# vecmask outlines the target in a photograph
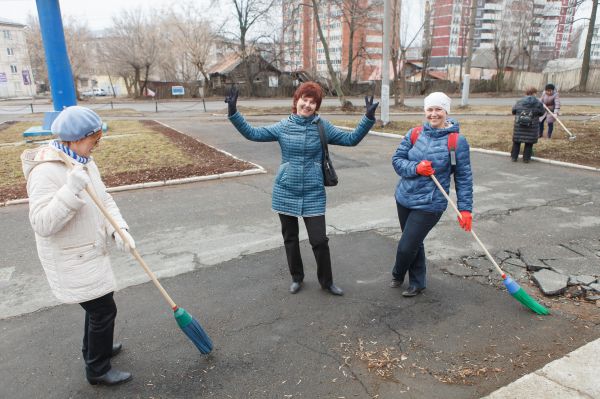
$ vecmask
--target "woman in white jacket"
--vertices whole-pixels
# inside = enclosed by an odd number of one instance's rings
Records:
[[[62,111],[52,124],[51,131],[60,138],[42,147],[25,151],[21,157],[24,174],[26,178],[30,209],[29,216],[36,240],[38,255],[53,293],[63,303],[79,303],[85,311],[85,325],[82,352],[86,367],[86,377],[90,384],[113,385],[128,381],[132,378],[132,374],[111,368],[110,359],[121,350],[121,344],[113,344],[114,322],[117,312],[113,296],[116,286],[107,249],[107,237],[112,237],[120,249],[128,251],[129,247],[114,230],[97,208],[84,189],[89,185],[93,189],[122,229],[131,246],[136,245],[127,231],[128,227],[102,181],[97,167],[90,155],[102,136],[102,121],[94,111],[84,107],[72,106]],[[74,167],[70,171],[61,159],[59,152],[67,154]]]

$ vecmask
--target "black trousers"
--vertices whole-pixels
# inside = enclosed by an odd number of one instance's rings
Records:
[[[112,292],[101,297],[85,302],[80,303],[81,307],[86,311],[83,342],[82,349],[83,358],[86,365],[86,373],[88,377],[97,377],[103,375],[111,369],[110,358],[111,358],[114,332],[114,322],[117,314],[117,310]]]
[[[303,217],[304,221],[317,265],[317,274],[320,285],[324,288],[328,288],[333,284],[330,252],[326,232],[325,215],[312,217]],[[299,226],[297,217],[279,214],[286,253],[288,265],[293,281],[298,282],[302,282],[304,278],[303,262],[301,256],[299,240]]]
[[[523,158],[523,160],[529,161],[531,158],[533,151],[533,143],[524,143]],[[520,150],[521,142],[515,141],[513,141],[513,146],[511,152],[511,157],[513,160],[517,160],[519,155]]]
[[[409,275],[409,286],[420,289],[426,287],[426,255],[424,247],[424,240],[433,227],[437,224],[444,212],[428,212],[406,208],[398,203],[396,203],[398,216],[402,232],[402,235],[397,248],[396,260],[392,272],[393,278],[403,283],[407,271]]]

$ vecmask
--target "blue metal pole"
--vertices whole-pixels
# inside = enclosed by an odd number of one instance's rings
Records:
[[[59,0],[36,0],[39,19],[42,37],[45,52],[54,110],[60,112],[63,108],[77,104],[77,102],[72,71],[67,51],[60,9]]]

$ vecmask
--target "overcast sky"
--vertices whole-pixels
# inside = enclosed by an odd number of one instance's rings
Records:
[[[101,30],[109,26],[113,15],[117,14],[123,9],[131,9],[140,7],[149,8],[159,8],[166,7],[174,2],[171,0],[60,0],[59,2],[63,16],[69,16],[85,20],[89,25],[92,30]],[[25,23],[29,14],[37,15],[36,0],[0,0],[0,16],[21,23]],[[209,0],[197,0],[194,2],[205,6],[209,4]]]
[[[92,30],[101,30],[109,26],[113,15],[117,14],[124,8],[130,9],[139,7],[150,8],[159,8],[167,7],[177,0],[60,0],[60,4],[63,15],[85,20]],[[25,23],[29,14],[37,15],[36,0],[0,0],[0,16],[21,23]],[[405,1],[403,6],[404,10],[403,16],[409,20],[409,32],[405,32],[410,39],[422,24],[422,1],[413,0]],[[229,1],[219,1],[221,10],[215,10],[208,7],[210,0],[193,0],[201,7],[206,7],[208,17],[212,17],[213,20],[223,16],[232,14],[232,6]],[[591,0],[586,0],[586,4],[579,9],[576,17],[589,16],[591,9]],[[586,23],[586,21],[578,21],[578,23]]]

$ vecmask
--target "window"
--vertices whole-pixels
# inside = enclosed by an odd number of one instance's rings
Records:
[[[12,48],[7,48],[7,53],[9,56],[14,55],[14,49]]]
[[[5,39],[10,39],[8,40],[12,39],[11,31],[9,30],[3,30],[3,34]]]
[[[11,64],[10,67],[12,73],[16,73],[18,72],[17,70],[17,66],[15,64]]]

